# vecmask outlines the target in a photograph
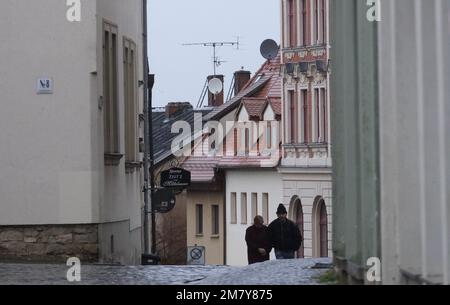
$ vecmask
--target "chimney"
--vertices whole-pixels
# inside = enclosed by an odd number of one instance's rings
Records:
[[[234,88],[234,95],[237,95],[245,86],[249,81],[251,77],[251,73],[250,71],[246,71],[242,69],[243,70],[237,71],[234,74],[235,81]]]
[[[188,102],[170,102],[172,103],[168,103],[165,108],[166,112],[166,118],[170,119],[171,118],[176,115],[180,114],[185,111],[189,109],[193,109],[193,106]]]
[[[211,107],[218,107],[224,104],[224,88],[223,88],[221,93],[220,93],[216,95],[212,94],[208,89],[208,106]],[[211,79],[216,78],[220,79],[222,82],[223,85],[224,83],[224,75],[210,75],[212,76],[208,76],[207,81],[208,79],[208,84]]]

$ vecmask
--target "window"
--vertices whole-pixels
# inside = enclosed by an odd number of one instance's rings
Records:
[[[322,34],[321,41],[322,43],[326,43],[327,39],[327,26],[326,19],[327,21],[326,10],[326,0],[321,0],[321,36]]]
[[[269,223],[269,194],[267,193],[263,193],[262,196],[262,216],[264,217],[264,221],[267,223]]]
[[[117,27],[106,22],[104,23],[103,60],[103,90],[104,106],[103,110],[104,114],[104,144],[105,154],[119,154],[120,152],[119,146],[118,95],[118,66],[117,68],[118,60],[117,43],[118,31]]]
[[[301,29],[302,37],[302,45],[305,46],[307,45],[307,9],[306,2],[309,0],[300,0],[301,2],[301,18],[302,18],[301,22],[302,30]]]
[[[296,13],[296,1],[294,0],[288,0],[288,23],[289,36],[288,34],[289,39],[288,46],[291,47],[295,47],[297,44],[297,34]]]
[[[239,145],[238,144],[238,130],[236,127],[234,130],[234,135],[233,139],[234,145],[234,156],[237,156],[238,154]]]
[[[219,223],[220,225],[219,210],[219,206],[217,205],[212,205],[212,235],[215,236],[219,235],[220,234]]]
[[[314,141],[317,143],[325,143],[327,140],[326,132],[327,134],[327,117],[326,88],[315,88],[314,91]]]
[[[137,96],[136,91],[137,87],[136,66],[136,44],[132,41],[124,37],[124,49],[123,53],[124,59],[123,58],[124,66],[124,78],[125,124],[125,157],[127,162],[133,162],[137,160]]]
[[[304,90],[301,90],[301,96],[302,110],[301,114],[302,128],[302,143],[308,143],[308,134],[309,130],[308,127],[308,92],[306,89],[302,89]]]
[[[209,145],[208,152],[212,152],[216,150],[216,146],[217,138],[215,134],[216,134],[216,129],[214,128],[212,128],[209,135],[208,140]]]
[[[247,202],[247,193],[241,193],[241,224],[247,224],[248,222],[248,217],[247,213],[248,209]]]
[[[197,204],[196,207],[196,235],[203,235],[203,205],[201,204]]]
[[[315,132],[315,140],[318,144],[319,143],[321,138],[321,116],[320,97],[320,89],[315,88],[317,89],[314,89],[314,107],[315,116],[314,120],[315,120],[314,124]]]
[[[271,149],[272,147],[272,124],[269,120],[269,122],[267,122],[266,135],[266,147],[267,149]]]
[[[320,1],[321,0],[313,0],[313,36],[312,34],[313,40],[313,45],[318,44],[320,39],[319,37],[320,29],[319,30],[320,26],[319,24],[320,22],[319,13],[320,7],[319,9]]]
[[[244,138],[245,156],[249,156],[250,152],[250,132],[249,128],[245,128],[244,131]]]
[[[252,193],[251,202],[251,210],[252,214],[251,219],[253,220],[258,214],[258,197],[257,193]]]
[[[320,95],[321,115],[320,121],[321,130],[320,135],[321,133],[321,137],[320,141],[324,143],[328,141],[327,114],[327,98],[326,89],[321,87],[320,91]]]
[[[288,94],[289,98],[290,110],[290,124],[291,136],[290,140],[291,144],[293,144],[297,143],[298,139],[297,124],[297,106],[296,95],[295,93],[292,89]]]
[[[235,193],[231,193],[230,207],[231,217],[231,224],[237,224],[237,194]]]

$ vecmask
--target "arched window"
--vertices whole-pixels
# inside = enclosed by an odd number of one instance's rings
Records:
[[[328,257],[328,215],[326,205],[324,199],[320,197],[316,199],[313,210],[313,257]]]
[[[319,238],[320,242],[320,257],[328,257],[328,218],[326,206],[324,200],[321,200],[319,206],[319,214],[320,220],[319,224],[320,236]]]
[[[294,197],[291,204],[292,204],[293,208],[293,219],[296,223],[298,226],[302,235],[302,236],[304,240],[304,218],[303,207],[301,201],[298,197]],[[301,247],[298,251],[297,254],[297,258],[304,258],[304,243],[302,243]]]

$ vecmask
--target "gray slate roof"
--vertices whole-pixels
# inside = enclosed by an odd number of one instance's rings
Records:
[[[181,121],[185,121],[189,123],[193,132],[194,121],[194,117],[195,113],[200,113],[204,116],[211,112],[213,108],[209,108],[197,109],[189,108],[174,115],[169,119],[167,119],[165,111],[162,109],[153,109],[152,113],[153,129],[153,136],[154,150],[155,162],[156,164],[171,156],[171,149],[172,141],[180,134],[172,134],[171,129],[174,122]]]

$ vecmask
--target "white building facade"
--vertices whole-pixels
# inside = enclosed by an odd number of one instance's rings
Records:
[[[0,4],[0,35],[4,41],[0,47],[1,64],[0,85],[2,108],[0,115],[0,195],[0,260],[15,259],[55,261],[74,255],[88,261],[119,262],[125,264],[139,263],[141,254],[142,201],[139,138],[142,134],[138,114],[142,112],[143,90],[139,83],[142,78],[142,2],[138,0],[127,1],[113,0],[82,1],[78,4],[66,5],[66,1],[48,0],[36,1],[8,0]]]

